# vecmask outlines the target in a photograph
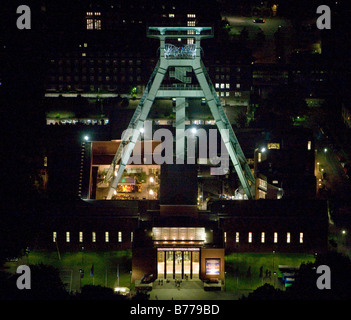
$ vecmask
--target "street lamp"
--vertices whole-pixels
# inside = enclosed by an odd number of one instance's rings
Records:
[[[89,140],[89,136],[85,135],[87,136],[84,136],[84,140],[87,141]]]
[[[274,264],[274,260],[275,252],[273,249],[273,285],[275,288],[275,277]]]

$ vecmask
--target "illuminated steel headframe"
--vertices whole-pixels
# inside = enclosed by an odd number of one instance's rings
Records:
[[[254,178],[238,141],[230,123],[224,111],[211,80],[201,59],[201,52],[200,41],[204,39],[213,37],[213,31],[211,27],[149,27],[147,37],[160,39],[160,56],[143,94],[129,124],[116,153],[106,176],[105,181],[110,183],[107,199],[111,199],[116,193],[116,189],[136,143],[141,133],[154,101],[156,97],[169,98],[175,98],[176,102],[176,156],[184,157],[184,133],[186,117],[187,98],[202,98],[206,100],[223,140],[247,198],[253,200],[255,182]],[[168,70],[170,76],[182,82],[181,86],[173,86],[167,90],[161,86],[164,77]],[[179,47],[170,43],[166,43],[166,39],[177,39],[180,44],[182,39],[193,39],[193,42]],[[200,86],[191,86],[191,77],[187,77],[188,71],[193,71]],[[173,70],[169,70],[170,66]]]

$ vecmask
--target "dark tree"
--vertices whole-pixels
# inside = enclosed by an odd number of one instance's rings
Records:
[[[258,288],[251,293],[246,297],[242,297],[241,300],[246,300],[244,301],[251,300],[283,300],[285,295],[284,296],[284,292],[278,289],[276,289],[271,285],[266,283],[262,286]]]
[[[17,278],[22,275],[18,275],[10,276],[12,275],[1,274],[2,279],[0,293],[0,299],[11,300],[64,300],[70,298],[60,277],[59,269],[49,265],[39,264],[37,265],[29,265],[31,274],[31,288],[19,290],[16,285]]]
[[[117,294],[114,293],[113,289],[107,287],[88,285],[84,285],[86,286],[83,286],[80,294],[76,295],[77,300],[125,300],[126,298],[125,296]]]

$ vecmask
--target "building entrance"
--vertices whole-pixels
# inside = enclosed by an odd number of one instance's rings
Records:
[[[200,248],[158,248],[157,259],[158,279],[199,279],[200,252]]]

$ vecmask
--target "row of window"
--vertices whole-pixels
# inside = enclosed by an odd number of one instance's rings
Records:
[[[215,88],[218,89],[218,88],[222,89],[226,88],[224,89],[230,89],[230,84],[228,83],[215,83]],[[238,89],[239,88],[240,88],[240,84],[239,84],[236,85]],[[239,85],[239,87],[238,86]]]
[[[123,68],[125,67],[119,68],[104,68],[100,67],[96,68],[92,67],[88,68],[87,67],[77,68],[79,67],[71,68],[69,67],[65,68],[59,67],[57,70],[58,74],[67,73],[69,76],[73,71],[76,75],[77,74],[83,73],[84,74],[88,72],[92,74],[98,73],[100,74],[105,73],[109,74],[110,73],[118,74],[119,73],[126,73],[126,71],[129,73],[134,73],[141,74],[142,69],[139,67],[135,68],[129,67],[131,68]],[[56,72],[56,70],[51,69],[50,72]]]
[[[292,239],[291,238],[291,233],[289,232],[287,232],[284,237],[284,241],[287,243],[291,243]],[[253,241],[253,234],[252,232],[248,232],[247,237],[247,241],[248,243],[252,243]],[[261,232],[260,237],[260,241],[261,243],[265,243],[266,241],[266,234],[265,232]],[[303,243],[304,239],[304,235],[301,231],[299,234],[298,242],[301,244]],[[240,234],[241,233],[237,232],[235,234],[235,243],[239,243],[241,241],[240,238]],[[278,243],[278,233],[276,232],[274,232],[273,237],[273,243]],[[226,232],[224,232],[224,239],[225,243],[227,241]]]
[[[96,82],[94,81],[103,82],[108,82],[112,81],[117,82],[135,82],[133,81],[141,82],[143,77],[139,76],[134,77],[132,76],[127,76],[129,77],[123,76],[119,77],[115,76],[111,77],[112,76],[94,76],[92,75],[88,77],[86,76],[77,76],[71,77],[73,76],[68,76],[62,77],[64,76],[54,77],[50,77],[50,81],[51,83],[55,83],[57,81],[62,82],[64,81],[69,83],[72,82],[80,83],[81,81],[84,82]]]
[[[91,65],[96,64],[102,64],[111,65],[109,64],[118,65],[126,65],[127,61],[130,66],[132,66],[135,62],[137,65],[141,65],[141,61],[140,59],[134,60],[129,59],[129,60],[124,59],[120,60],[116,59],[111,60],[107,59],[104,60],[100,59],[90,59],[86,60],[86,59],[81,60],[75,59],[74,61],[69,59],[65,60],[59,59],[57,62],[58,65],[63,65],[64,63],[68,65],[70,65],[74,63],[75,65],[79,65],[79,63],[86,64],[88,61]],[[55,59],[51,59],[51,63],[52,65],[56,64]],[[84,47],[88,47],[86,43],[84,43]]]
[[[89,236],[89,241],[94,242],[92,243],[96,242],[97,236],[96,232],[92,232]],[[83,232],[79,232],[78,235],[78,239],[79,243],[83,243],[85,238]],[[65,240],[67,243],[71,242],[71,232],[67,231],[65,234]],[[105,243],[106,242],[110,242],[110,232],[106,231],[104,234]],[[120,243],[122,243],[122,233],[120,230],[117,234],[117,241]],[[53,232],[52,237],[53,235],[53,242],[56,242],[57,240],[57,232]],[[130,235],[130,241],[133,242],[133,232],[131,232]]]

